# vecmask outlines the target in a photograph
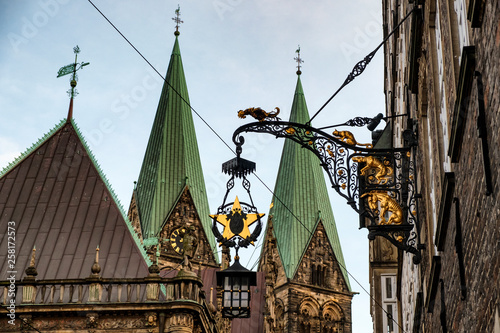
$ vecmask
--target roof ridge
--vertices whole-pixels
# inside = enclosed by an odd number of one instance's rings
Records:
[[[65,125],[66,119],[64,118],[57,124],[29,147],[6,166],[0,171],[0,178],[7,174],[13,169],[22,161],[26,158],[33,152],[37,149],[47,140],[51,137],[60,129]]]
[[[87,153],[103,182],[110,193],[120,212],[129,230],[131,235],[148,266],[149,266],[153,263],[147,254],[139,238],[135,232],[131,222],[128,217],[121,202],[101,167],[92,151],[75,121],[74,118],[71,118],[71,124],[75,130]]]

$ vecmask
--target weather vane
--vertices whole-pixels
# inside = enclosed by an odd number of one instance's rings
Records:
[[[78,93],[75,88],[77,84],[77,80],[78,78],[76,74],[77,71],[83,67],[89,65],[89,62],[83,62],[80,64],[77,63],[77,56],[79,52],[80,54],[80,49],[77,44],[77,46],[73,48],[73,50],[75,54],[75,62],[72,64],[70,64],[59,69],[57,76],[58,77],[64,76],[72,73],[72,76],[70,80],[71,89],[67,91],[71,99],[77,95]]]
[[[297,57],[294,58],[298,65],[297,66],[297,74],[300,75],[301,73],[301,69],[300,71],[301,65],[301,63],[305,62],[301,59],[300,54],[300,44],[295,52],[297,53]]]
[[[176,23],[176,30],[174,34],[177,36],[181,33],[178,31],[180,23],[184,23],[180,18],[180,5],[177,6],[179,7],[175,10],[176,16],[177,17],[172,18]]]

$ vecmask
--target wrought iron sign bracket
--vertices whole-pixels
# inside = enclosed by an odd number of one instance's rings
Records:
[[[417,209],[417,195],[414,156],[413,151],[417,143],[416,133],[412,130],[406,130],[403,134],[405,147],[385,149],[373,148],[372,144],[358,143],[351,132],[335,130],[332,135],[306,124],[282,121],[277,118],[268,118],[241,126],[233,134],[233,141],[240,150],[244,140],[242,133],[251,132],[271,134],[278,138],[290,139],[315,154],[319,159],[322,167],[327,173],[332,186],[361,217],[360,227],[369,229],[368,239],[372,240],[378,236],[384,237],[399,249],[414,254],[413,260],[416,265],[420,262],[421,257],[418,233],[419,229]],[[383,118],[379,116],[372,118],[356,118],[341,125],[364,126]]]

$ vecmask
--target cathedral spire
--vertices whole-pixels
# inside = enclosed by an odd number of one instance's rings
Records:
[[[189,195],[193,203],[192,212],[183,211],[182,214],[192,216],[197,215],[203,226],[204,233],[212,236],[210,214],[201,163],[188,92],[179,45],[179,40],[176,36],[165,79],[151,131],[143,162],[134,193],[138,218],[145,245],[154,243],[184,194]],[[209,237],[210,247],[215,249],[216,245],[213,237]],[[178,8],[176,22],[181,23]]]
[[[288,278],[294,278],[302,259],[320,224],[324,227],[327,237],[344,276],[347,285],[349,285],[342,252],[336,228],[335,221],[327,190],[326,184],[320,162],[313,153],[290,140],[286,140],[283,149],[274,192],[280,200],[275,200],[270,212],[273,217],[273,228],[285,273]],[[296,87],[289,121],[304,124],[310,119],[300,78],[300,47],[297,51],[298,74]]]

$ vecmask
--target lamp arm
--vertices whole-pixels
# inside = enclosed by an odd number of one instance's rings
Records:
[[[271,134],[278,138],[290,139],[311,152],[319,159],[321,167],[326,171],[332,187],[361,216],[361,220],[368,219],[368,224],[362,222],[360,227],[367,227],[374,236],[383,235],[402,250],[415,254],[421,254],[414,243],[415,236],[416,214],[413,210],[416,195],[413,172],[414,168],[410,161],[411,147],[404,147],[385,149],[374,149],[371,144],[364,144],[356,142],[352,133],[346,131],[336,132],[332,135],[306,124],[273,120],[254,122],[240,126],[233,134],[233,142],[241,147],[243,140],[242,134],[251,132]],[[380,231],[378,227],[389,228],[390,232]],[[415,257],[414,261],[418,262],[420,258]],[[390,217],[385,220],[388,212]]]

